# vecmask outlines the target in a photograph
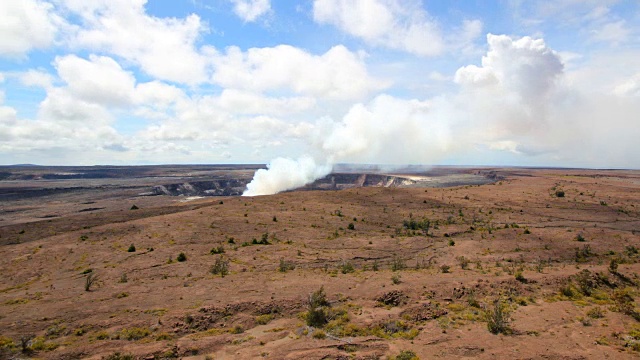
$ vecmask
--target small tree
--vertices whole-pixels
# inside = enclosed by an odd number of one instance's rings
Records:
[[[315,327],[320,327],[324,326],[327,322],[327,314],[325,308],[329,306],[323,286],[321,288],[309,295],[308,304],[308,311],[306,317],[306,321],[307,325]]]
[[[131,244],[129,248],[128,247],[128,252],[135,252],[136,250],[136,246],[135,248],[134,244]]]
[[[89,272],[85,278],[85,282],[84,287],[85,291],[90,291],[92,286],[95,284],[98,279],[98,275],[93,272]]]

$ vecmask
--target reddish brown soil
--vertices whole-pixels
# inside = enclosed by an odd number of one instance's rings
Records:
[[[100,359],[118,352],[142,359],[180,358],[191,359],[384,359],[409,349],[422,359],[440,358],[521,359],[627,359],[638,358],[640,322],[638,263],[640,243],[640,171],[537,170],[502,171],[506,179],[495,184],[438,189],[361,188],[339,191],[307,191],[252,198],[215,198],[129,211],[132,201],[124,201],[95,215],[82,214],[0,228],[0,358]],[[308,295],[323,286],[336,317],[324,330],[307,327],[304,318]],[[497,299],[501,301],[511,320],[507,334],[492,334],[488,329],[485,314]],[[427,218],[434,224],[428,235],[403,228],[403,220]],[[209,273],[218,256],[228,260],[230,273],[225,277]],[[85,292],[86,270],[98,275],[98,282]],[[280,259],[295,264],[295,270],[279,272]],[[270,245],[241,245],[266,235]],[[26,352],[21,352],[20,339],[33,337]],[[210,255],[211,248],[224,246],[223,255]],[[620,263],[615,273],[607,270],[612,259]],[[184,262],[175,261],[181,251],[187,255]],[[471,262],[462,270],[461,256]],[[393,263],[407,268],[392,272]],[[450,265],[450,273],[442,273],[442,265]],[[564,190],[565,197],[556,197],[556,190]],[[574,295],[561,295],[562,286]],[[598,307],[602,316],[591,317]],[[343,273],[351,264],[356,271]],[[134,243],[136,252],[126,251]]]

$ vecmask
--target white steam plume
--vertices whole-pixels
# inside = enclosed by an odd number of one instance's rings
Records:
[[[253,196],[274,194],[279,192],[297,188],[312,182],[317,179],[327,175],[331,172],[331,165],[325,164],[317,164],[315,160],[309,156],[302,156],[296,160],[285,158],[276,158],[266,167],[269,169],[261,169],[256,172],[252,181],[248,184],[243,196]]]
[[[384,94],[378,95],[366,104],[354,104],[340,121],[322,119],[315,124],[314,153],[322,154],[324,160],[319,165],[314,161],[305,161],[303,165],[291,160],[288,166],[272,164],[268,170],[261,170],[252,180],[251,189],[261,189],[261,194],[273,193],[303,185],[327,174],[331,164],[339,162],[355,162],[397,164],[432,164],[445,159],[463,163],[470,153],[476,159],[483,157],[488,165],[498,161],[521,165],[578,166],[591,167],[640,167],[640,148],[636,144],[640,131],[637,115],[640,111],[639,71],[632,68],[629,77],[603,81],[599,86],[589,83],[597,69],[587,67],[567,73],[559,54],[548,47],[543,40],[526,37],[515,39],[508,36],[488,34],[487,41],[489,49],[479,65],[462,66],[455,74],[456,92],[425,100],[403,99]],[[272,179],[304,179],[290,184]]]

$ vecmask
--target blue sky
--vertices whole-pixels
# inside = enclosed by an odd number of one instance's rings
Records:
[[[590,0],[526,1],[313,0],[297,2],[269,0],[26,0],[0,2],[0,164],[28,163],[62,165],[89,164],[233,163],[266,163],[278,158],[309,159],[323,167],[339,162],[405,164],[513,165],[640,168],[640,38],[640,5],[639,1]]]

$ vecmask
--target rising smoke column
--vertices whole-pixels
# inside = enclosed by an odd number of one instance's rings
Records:
[[[457,91],[426,100],[402,99],[381,93],[368,103],[354,104],[340,121],[321,120],[314,124],[320,139],[313,139],[313,152],[323,155],[324,161],[275,159],[268,170],[258,171],[245,195],[271,194],[303,185],[328,174],[331,164],[339,162],[355,162],[401,164],[431,164],[451,156],[464,159],[467,154],[487,154],[484,165],[492,163],[496,158],[507,159],[517,165],[538,164],[542,161],[551,166],[617,167],[632,164],[639,166],[640,153],[636,144],[640,131],[637,115],[640,111],[640,93],[636,93],[636,78],[589,89],[579,85],[579,71],[567,74],[560,55],[548,47],[543,40],[526,37],[515,39],[510,36],[487,34],[488,50],[479,65],[462,66],[455,74],[454,81],[458,86]]]
[[[267,165],[267,169],[260,169],[255,173],[252,181],[248,185],[242,196],[253,196],[274,194],[279,192],[294,189],[303,186],[329,174],[332,170],[332,166],[328,164],[317,164],[315,160],[309,156],[303,156],[297,159],[283,158],[277,158],[273,160]]]

